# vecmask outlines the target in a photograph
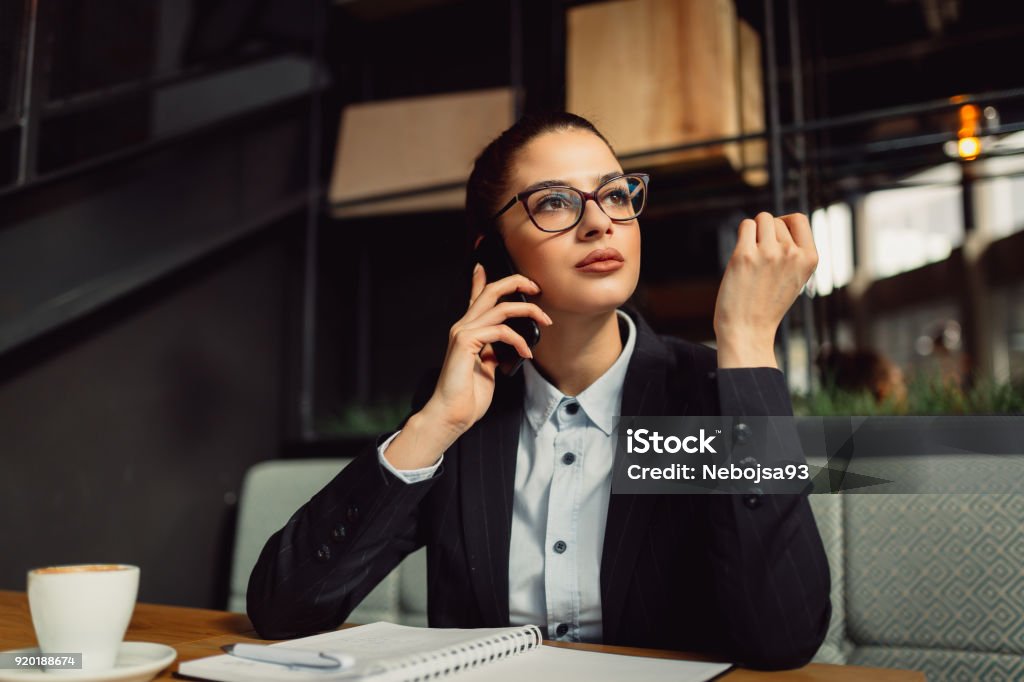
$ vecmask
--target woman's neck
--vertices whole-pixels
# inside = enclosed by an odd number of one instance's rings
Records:
[[[554,324],[542,330],[542,338],[534,348],[534,365],[538,372],[565,395],[572,396],[578,395],[604,374],[614,363],[623,349],[619,328],[617,312],[613,311],[593,316],[584,316],[548,311]]]

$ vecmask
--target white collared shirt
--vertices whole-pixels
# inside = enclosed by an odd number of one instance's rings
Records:
[[[624,347],[612,367],[576,397],[567,397],[540,375],[530,360],[524,361],[524,409],[517,454],[509,569],[509,611],[511,625],[531,623],[547,627],[549,639],[600,642],[602,638],[600,568],[611,483],[611,474],[615,445],[615,417],[621,413],[621,400],[626,371],[635,346],[636,326],[629,316],[620,310],[616,311],[627,332]],[[378,448],[380,462],[402,480],[412,483],[432,476],[444,457],[432,466],[415,470],[396,470],[382,455],[397,433]]]

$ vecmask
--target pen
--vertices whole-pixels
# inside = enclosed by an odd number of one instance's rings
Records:
[[[277,664],[292,667],[312,668],[327,670],[337,670],[351,666],[355,662],[352,656],[341,654],[334,654],[283,647],[243,643],[223,645],[221,649],[230,655],[244,659]]]

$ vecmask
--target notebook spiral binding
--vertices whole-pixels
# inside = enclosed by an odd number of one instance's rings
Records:
[[[455,672],[523,653],[541,645],[543,640],[542,633],[536,625],[525,625],[515,632],[484,637],[453,647],[436,652],[414,654],[402,657],[385,664],[384,671],[390,672],[404,670],[409,672],[410,677],[402,678],[408,682],[423,682],[444,677]]]

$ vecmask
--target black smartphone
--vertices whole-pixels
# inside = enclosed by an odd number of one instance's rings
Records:
[[[517,273],[500,235],[493,231],[484,236],[476,248],[473,267],[477,261],[484,267],[488,284]],[[504,342],[496,342],[491,344],[500,365],[507,376],[513,376],[519,369],[524,359],[514,347]],[[522,336],[532,349],[540,340],[540,328],[534,319],[527,317],[510,317],[503,322]],[[499,298],[499,302],[528,302],[526,295],[517,291]]]

